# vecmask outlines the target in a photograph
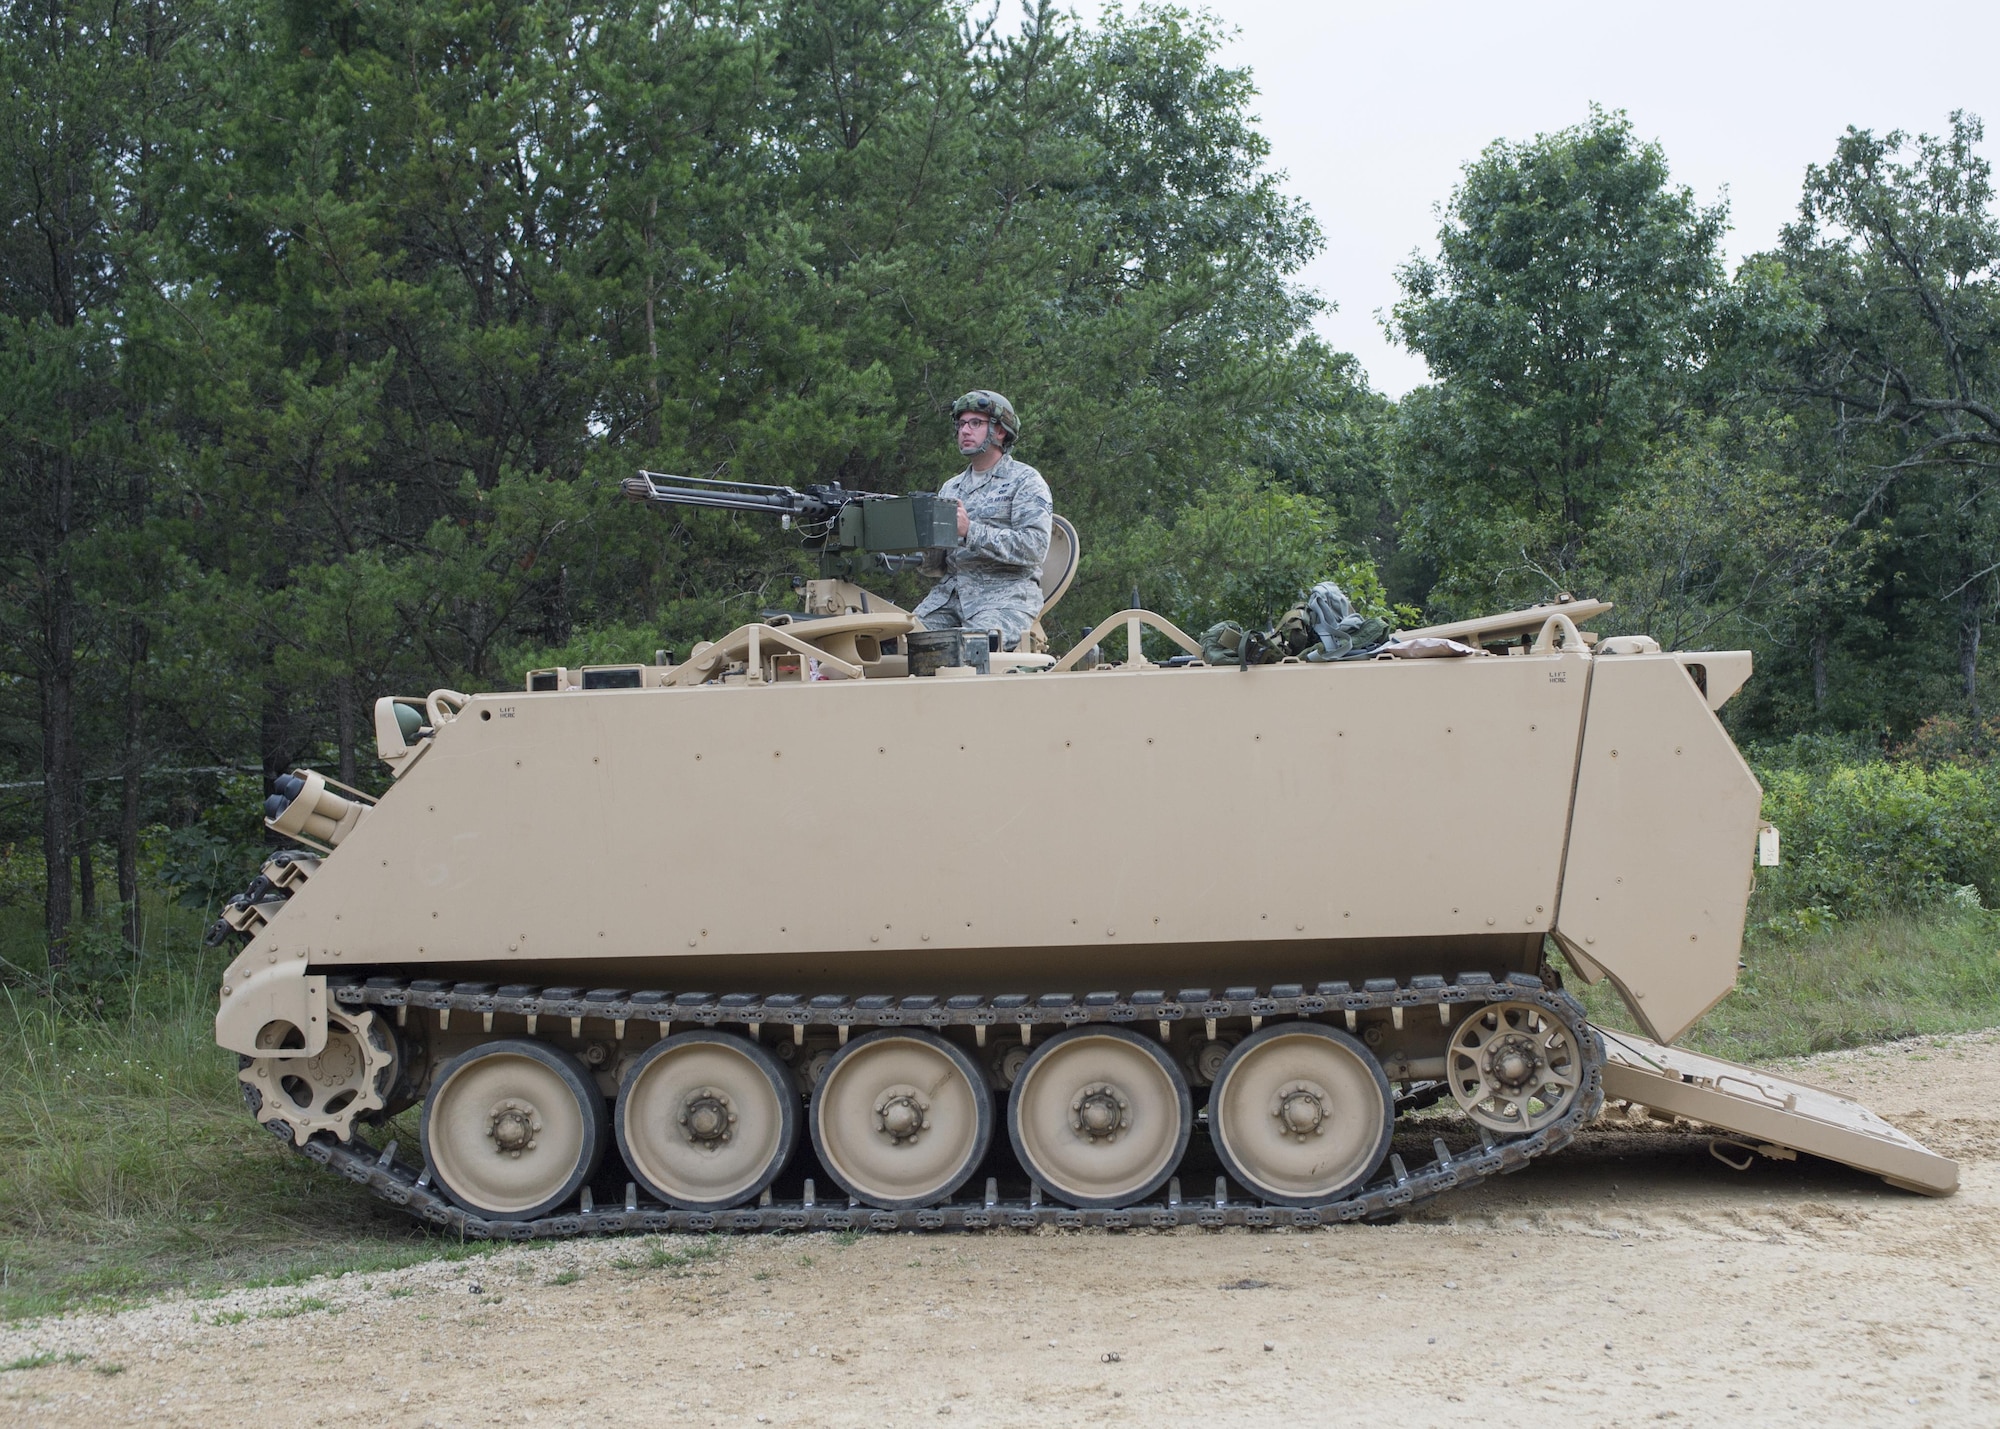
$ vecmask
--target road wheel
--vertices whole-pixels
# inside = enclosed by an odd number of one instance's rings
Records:
[[[1334,1201],[1360,1187],[1387,1156],[1394,1119],[1392,1090],[1378,1062],[1355,1037],[1308,1021],[1267,1026],[1239,1043],[1223,1064],[1210,1095],[1209,1115],[1215,1147],[1228,1173],[1254,1193],[1273,1204],[1302,1207]]]
[[[1052,1038],[1030,1056],[1014,1086],[1009,1111],[1010,1138],[1022,1165],[1047,1194],[1079,1208],[1115,1208],[1139,1202],[1157,1190],[1174,1170],[1186,1147],[1193,1121],[1190,1093],[1182,1072],[1166,1052],[1147,1039],[1122,1028],[1095,1026],[1074,1029]]]
[[[826,1171],[848,1194],[868,1205],[894,1210],[918,1208],[942,1202],[971,1176],[985,1155],[992,1136],[994,1111],[983,1073],[962,1049],[940,1037],[923,1031],[883,1030],[855,1039],[831,1057],[814,1092],[809,1113],[814,1146]]]
[[[701,1029],[676,1035],[649,1048],[625,1072],[612,1117],[618,1145],[633,1178],[665,1203],[684,1210],[707,1211],[726,1209],[754,1199],[773,1182],[795,1150],[800,1124],[799,1096],[789,1075],[769,1052],[744,1038]]]
[[[440,1189],[460,1206],[484,1217],[527,1219],[547,1214],[567,1202],[594,1173],[609,1138],[607,1107],[582,1062],[567,1053],[531,1039],[508,1039],[480,1045],[449,1061],[439,1072],[424,1103],[419,1132],[426,1163]]]

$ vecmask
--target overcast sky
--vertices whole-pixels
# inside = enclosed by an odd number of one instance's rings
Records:
[[[1437,204],[1449,195],[1463,165],[1495,138],[1525,139],[1582,122],[1592,102],[1629,113],[1640,136],[1663,144],[1674,176],[1708,204],[1727,191],[1733,227],[1728,240],[1731,261],[1769,246],[1795,211],[1805,166],[1826,160],[1845,127],[1941,132],[1953,108],[1965,108],[1989,122],[1986,157],[2000,153],[2000,1],[1782,4],[1688,0],[1673,4],[1512,0],[1508,3],[1353,3],[1349,0],[1206,0],[1206,8],[1240,31],[1223,52],[1224,63],[1250,68],[1261,93],[1254,107],[1290,191],[1308,201],[1328,240],[1304,279],[1340,306],[1321,326],[1331,344],[1359,356],[1374,386],[1395,396],[1428,379],[1421,359],[1388,343],[1376,317],[1397,299],[1394,270],[1414,248],[1433,246]]]

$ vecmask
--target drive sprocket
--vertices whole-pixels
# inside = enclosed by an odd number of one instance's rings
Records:
[[[260,1123],[285,1126],[298,1146],[304,1146],[316,1132],[327,1131],[343,1143],[351,1138],[356,1117],[385,1109],[396,1071],[396,1039],[384,1019],[374,1010],[349,1011],[330,1005],[327,1041],[321,1052],[309,1058],[246,1057],[239,1071],[249,1105]]]

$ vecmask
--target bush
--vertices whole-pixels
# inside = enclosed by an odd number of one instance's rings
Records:
[[[248,882],[262,863],[267,848],[262,833],[262,785],[257,775],[233,774],[220,780],[216,798],[206,806],[197,822],[172,829],[157,827],[146,830],[141,862],[149,881],[176,895],[182,907],[211,912]]]
[[[1925,764],[1877,759],[1866,762],[1808,757],[1823,751],[1782,750],[1782,765],[1755,759],[1765,791],[1764,815],[1781,830],[1785,846],[1782,867],[1760,871],[1759,903],[1765,911],[1767,931],[1814,931],[1814,923],[1892,910],[1971,902],[1961,889],[1974,888],[1983,906],[2000,903],[2000,764],[1977,762]]]
[[[40,908],[46,883],[46,866],[39,843],[15,844],[0,845],[0,907]]]
[[[1944,765],[1970,766],[1987,763],[2000,751],[2000,718],[1977,722],[1950,715],[1935,715],[1924,720],[1907,742],[1891,751],[1892,758],[1934,768]]]

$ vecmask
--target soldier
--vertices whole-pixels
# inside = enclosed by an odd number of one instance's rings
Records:
[[[1017,649],[1042,608],[1041,571],[1050,546],[1053,507],[1049,488],[1038,471],[1010,455],[1019,431],[1019,420],[1009,400],[994,391],[976,390],[963,395],[952,407],[958,446],[969,462],[966,470],[946,481],[939,495],[957,501],[958,545],[943,553],[941,566],[927,559],[925,573],[942,577],[913,613],[931,629],[1000,630],[1003,649]]]

